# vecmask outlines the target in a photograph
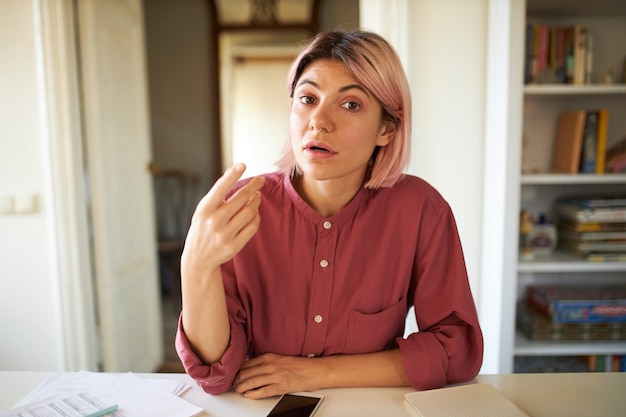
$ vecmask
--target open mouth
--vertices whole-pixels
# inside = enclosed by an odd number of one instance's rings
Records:
[[[335,153],[331,148],[324,144],[311,142],[307,144],[306,143],[305,149],[312,152],[321,153]]]
[[[313,151],[320,152],[331,152],[327,149],[319,146],[312,146],[307,149],[309,149]]]

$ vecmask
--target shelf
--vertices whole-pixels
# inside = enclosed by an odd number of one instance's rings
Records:
[[[521,185],[550,185],[573,184],[615,184],[626,183],[626,174],[543,174],[525,174],[521,176]]]
[[[510,63],[514,68],[509,77],[514,93],[509,101],[510,121],[515,128],[506,139],[514,144],[507,153],[507,160],[516,162],[506,179],[512,198],[507,202],[506,223],[511,233],[507,237],[507,256],[513,256],[513,265],[507,264],[506,275],[503,279],[503,316],[501,331],[508,336],[502,347],[503,357],[541,356],[626,355],[626,341],[540,341],[528,339],[522,333],[515,335],[516,311],[511,306],[520,301],[529,285],[546,284],[562,285],[615,284],[626,284],[626,261],[595,262],[586,260],[560,247],[550,255],[535,255],[533,259],[525,259],[519,255],[518,239],[519,217],[522,208],[534,215],[544,214],[555,223],[557,219],[553,204],[560,199],[571,196],[595,194],[617,194],[626,189],[626,173],[582,174],[559,174],[550,172],[556,132],[559,116],[563,111],[606,108],[610,113],[606,145],[610,147],[621,139],[626,131],[626,118],[623,111],[626,100],[626,80],[622,79],[626,44],[620,42],[626,35],[626,0],[527,0],[522,2],[507,1],[514,10],[515,35],[511,41],[512,49],[522,53],[511,57]],[[545,57],[538,55],[536,50],[526,53],[527,43],[533,39],[528,24],[544,25],[549,28],[584,25],[593,36],[593,84],[578,85],[568,84],[523,84],[525,72]],[[601,84],[609,72],[613,75],[614,84]],[[506,364],[501,371],[510,372]],[[533,61],[525,61],[533,53]],[[545,40],[543,27],[540,39]],[[543,42],[541,52],[547,51]]]
[[[549,356],[554,355],[567,356],[590,355],[622,355],[626,354],[626,341],[590,341],[586,342],[570,341],[534,341],[527,338],[517,331],[515,339],[515,345],[514,352],[516,356]]]
[[[556,251],[552,254],[548,255],[535,255],[535,259],[531,260],[524,260],[520,259],[518,262],[518,272],[552,272],[556,273],[565,272],[617,272],[626,271],[626,262],[594,262],[582,260],[575,255],[566,252]]]
[[[525,95],[579,95],[595,95],[618,94],[626,94],[626,84],[621,84],[603,85],[599,84],[589,85],[553,84],[529,84],[524,86],[523,90]]]

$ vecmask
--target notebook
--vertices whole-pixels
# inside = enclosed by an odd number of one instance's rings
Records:
[[[409,393],[405,394],[405,405],[415,417],[423,417],[530,417],[504,396],[490,384],[481,384],[471,384]]]

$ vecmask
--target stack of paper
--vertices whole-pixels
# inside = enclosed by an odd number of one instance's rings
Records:
[[[0,413],[0,417],[17,417],[27,415],[47,416],[81,417],[116,404],[119,410],[106,415],[114,417],[190,417],[201,413],[202,409],[178,397],[190,387],[177,381],[156,379],[143,379],[131,373],[118,375],[87,372],[64,373],[46,380],[12,409]]]
[[[421,417],[527,417],[529,416],[506,398],[490,384],[471,384],[459,386],[405,394],[405,404],[412,414]]]

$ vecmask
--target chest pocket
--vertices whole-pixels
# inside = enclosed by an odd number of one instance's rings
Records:
[[[407,313],[406,300],[404,298],[392,306],[374,314],[367,314],[352,310],[349,314],[349,320],[345,343],[342,353],[347,354],[369,353],[387,350],[393,347],[396,337],[402,336]]]

